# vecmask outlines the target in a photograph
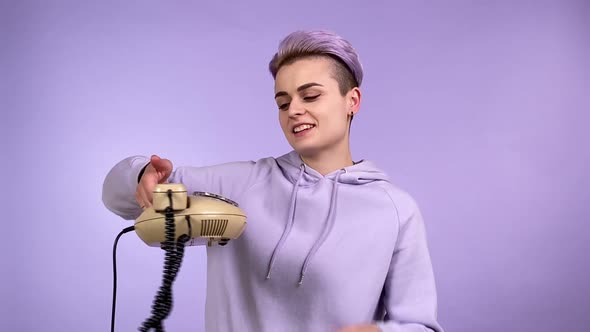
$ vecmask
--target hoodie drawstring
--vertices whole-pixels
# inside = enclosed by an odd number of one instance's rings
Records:
[[[308,254],[304,262],[301,272],[300,276],[299,285],[302,285],[305,274],[311,260],[316,253],[319,248],[323,243],[332,229],[335,219],[334,214],[337,198],[338,184],[340,175],[346,171],[342,169],[336,176],[334,181],[333,188],[328,215],[324,228],[321,235],[316,242]]]
[[[304,167],[303,163],[300,167],[300,172],[297,180],[293,188],[290,205],[290,209],[288,221],[285,229],[281,237],[272,254],[269,264],[266,279],[270,279],[271,275],[271,271],[273,267],[276,257],[277,256],[292,228],[294,222],[295,206],[299,184],[303,176],[304,172]]]

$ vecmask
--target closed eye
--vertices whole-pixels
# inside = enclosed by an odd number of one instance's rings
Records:
[[[307,102],[312,102],[316,100],[320,95],[319,93],[318,95],[305,97],[302,99]],[[289,108],[290,103],[285,103],[278,106],[279,110],[285,110]]]

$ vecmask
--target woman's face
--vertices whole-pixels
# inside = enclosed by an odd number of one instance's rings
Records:
[[[288,142],[299,154],[307,156],[315,155],[324,151],[340,151],[340,148],[348,148],[348,125],[350,112],[357,112],[360,102],[360,92],[358,88],[354,88],[343,97],[340,92],[338,82],[332,77],[334,63],[332,59],[324,57],[303,58],[293,63],[280,68],[275,78],[275,98],[279,111],[279,122]]]

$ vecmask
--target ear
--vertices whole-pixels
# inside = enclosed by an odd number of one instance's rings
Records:
[[[348,108],[347,113],[351,115],[355,114],[359,111],[361,102],[361,91],[358,87],[354,87],[348,92],[347,96]]]

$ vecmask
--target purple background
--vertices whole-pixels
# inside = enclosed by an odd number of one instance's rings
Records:
[[[101,203],[101,184],[110,167],[128,155],[157,153],[180,165],[199,165],[280,155],[290,149],[281,132],[267,64],[281,38],[297,28],[328,28],[336,31],[355,44],[365,68],[362,108],[351,129],[353,158],[373,159],[418,200],[425,216],[439,293],[439,320],[448,331],[580,331],[590,327],[589,204],[590,195],[588,114],[590,9],[587,1],[481,1],[445,2],[333,1],[250,2],[224,1],[193,2],[167,1],[86,2],[4,1],[0,4],[2,146],[2,176],[8,184],[2,198],[5,215],[2,246],[1,319],[4,331],[108,331],[110,321],[112,276],[111,255],[114,236],[129,223],[108,212]],[[118,253],[119,283],[116,331],[134,331],[148,315],[161,278],[163,252],[146,246],[132,233],[121,239]],[[206,258],[203,247],[189,249],[175,287],[175,309],[166,323],[169,331],[202,331]]]

